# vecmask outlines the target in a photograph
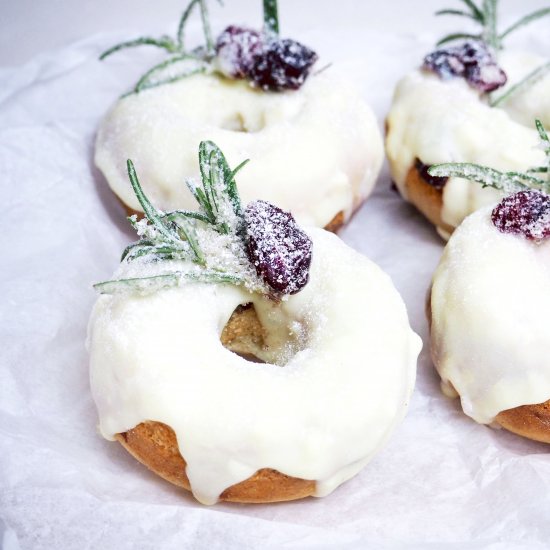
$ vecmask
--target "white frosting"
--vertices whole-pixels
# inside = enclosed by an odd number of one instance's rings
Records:
[[[88,344],[91,356],[91,387],[99,412],[101,434],[110,439],[146,420],[162,421],[174,429],[181,452],[187,462],[187,472],[194,494],[202,503],[213,503],[226,488],[247,478],[261,468],[272,468],[288,475],[317,481],[316,496],[325,495],[359,471],[383,444],[398,421],[403,417],[414,385],[416,360],[421,346],[420,338],[410,329],[404,304],[387,275],[371,262],[322,229],[311,229],[313,256],[309,283],[302,291],[279,304],[231,285],[192,283],[146,295],[104,295],[99,298],[91,315]],[[251,363],[222,347],[219,336],[236,306],[252,302],[267,333],[266,364]],[[117,276],[134,275],[131,264],[122,267]]]
[[[281,93],[271,93],[253,89],[249,84],[212,75],[195,75],[173,84],[162,86],[120,99],[102,122],[97,136],[95,161],[120,199],[135,210],[141,210],[129,183],[126,168],[126,158],[134,161],[144,189],[154,204],[165,210],[180,208],[194,208],[195,204],[184,182],[187,177],[199,177],[197,153],[199,141],[209,139],[219,145],[232,167],[249,157],[251,161],[237,178],[243,200],[265,199],[292,213],[303,225],[326,226],[340,210],[348,217],[371,191],[381,167],[383,156],[382,140],[374,115],[354,91],[324,74],[311,76],[300,90]]]
[[[407,198],[405,183],[406,177],[416,158],[427,164],[450,162],[470,162],[485,165],[503,171],[524,170],[544,163],[544,156],[534,124],[536,116],[550,127],[550,75],[498,108],[492,108],[480,99],[480,95],[461,78],[443,80],[434,74],[426,71],[416,70],[401,80],[397,85],[388,119],[389,130],[386,142],[386,150],[390,163],[391,174],[402,195]],[[460,178],[450,178],[443,189],[442,222],[456,228],[466,216],[481,207],[493,203],[502,196],[500,192]],[[534,55],[505,52],[499,59],[512,84],[527,74],[546,60]],[[504,89],[496,91],[496,96],[505,93]],[[442,229],[438,228],[444,237],[448,237]]]
[[[537,244],[521,236],[501,233],[493,225],[490,218],[492,207],[480,210],[466,218],[449,240],[433,279],[432,300],[432,351],[435,363],[444,383],[452,385],[460,395],[464,412],[480,423],[491,423],[499,412],[521,405],[545,402],[550,398],[550,381],[548,313],[550,309],[550,239]]]

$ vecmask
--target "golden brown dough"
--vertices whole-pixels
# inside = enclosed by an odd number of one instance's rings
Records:
[[[453,232],[454,228],[443,222],[441,215],[443,203],[442,197],[443,189],[436,188],[425,181],[418,170],[417,165],[413,165],[409,170],[406,177],[405,184],[406,194],[409,201],[433,224],[449,234]]]
[[[153,421],[147,421],[126,432],[117,434],[116,438],[130,454],[151,470],[173,484],[190,490],[190,484],[185,472],[186,462],[180,453],[174,431],[165,424]],[[245,503],[264,503],[299,499],[313,495],[315,488],[315,481],[307,480],[291,477],[271,469],[261,469],[248,479],[230,487],[221,494],[220,500]],[[236,309],[222,332],[221,341],[230,350],[243,355],[254,355],[254,351],[263,347],[263,330],[253,307],[246,305]]]

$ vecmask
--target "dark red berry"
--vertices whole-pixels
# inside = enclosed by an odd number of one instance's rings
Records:
[[[317,53],[300,43],[290,39],[272,39],[267,42],[262,53],[254,57],[254,62],[248,76],[254,85],[263,89],[277,91],[300,88],[309,74],[311,68],[318,58]]]
[[[483,92],[490,92],[504,85],[508,79],[505,72],[500,68],[491,52],[485,43],[476,41],[468,41],[456,46],[437,50],[427,55],[424,60],[423,67],[434,72],[444,79],[455,77],[463,77],[475,88]]]
[[[428,171],[431,165],[427,165],[423,163],[417,157],[415,160],[415,167],[419,174],[422,179],[431,186],[439,190],[443,189],[446,184],[448,180],[448,177],[444,177],[432,176]]]
[[[283,294],[294,294],[300,291],[308,282],[312,251],[312,241],[304,231],[299,227],[290,213],[286,212],[266,201],[258,200],[247,205],[244,214],[246,236],[247,252],[249,259],[254,266],[259,277],[274,290]]]
[[[423,64],[423,68],[433,71],[442,79],[446,80],[456,76],[461,76],[464,74],[465,68],[457,53],[453,53],[451,49],[439,49],[427,55],[424,59]]]
[[[506,233],[521,234],[531,240],[540,240],[550,237],[550,196],[535,190],[525,190],[506,197],[493,209],[491,218],[493,223],[499,231]]]
[[[235,26],[228,26],[219,36],[216,43],[216,51],[218,63],[218,69],[227,76],[234,78],[243,78],[247,77],[254,63],[254,57],[262,53],[264,46],[264,35],[256,30]]]

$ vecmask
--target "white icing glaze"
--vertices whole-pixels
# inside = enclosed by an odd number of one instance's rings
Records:
[[[126,158],[134,161],[145,191],[154,203],[164,210],[194,207],[194,202],[184,183],[186,177],[198,177],[197,145],[202,140],[210,139],[219,145],[233,167],[246,158],[253,159],[238,176],[239,189],[244,201],[264,199],[292,212],[299,222],[306,225],[325,226],[342,210],[347,219],[372,190],[383,160],[382,140],[374,115],[354,91],[322,73],[311,77],[300,90],[278,93],[258,91],[243,81],[235,81],[211,75],[198,75],[119,100],[107,115],[98,132],[95,161],[120,199],[136,211],[140,208],[129,183],[126,171]]]
[[[550,239],[537,244],[521,236],[500,233],[493,225],[490,218],[492,207],[486,207],[467,217],[451,236],[434,276],[431,299],[432,315],[432,352],[435,363],[445,385],[451,384],[460,396],[464,412],[480,423],[490,424],[499,412],[517,406],[544,402],[550,398],[550,365],[548,359],[550,347],[547,313],[550,309]]]
[[[102,295],[96,303],[90,320],[88,344],[91,356],[91,387],[99,412],[101,434],[110,439],[146,420],[163,421],[175,430],[194,495],[203,503],[214,503],[224,489],[249,477],[260,468],[272,468],[288,475],[317,481],[316,496],[325,495],[359,471],[383,444],[398,421],[403,417],[414,385],[416,360],[421,346],[420,338],[410,329],[404,304],[388,277],[377,266],[322,229],[311,229],[313,256],[309,283],[301,292],[278,304],[234,286],[196,283],[187,284],[148,295]],[[223,348],[219,336],[235,307],[252,301],[266,331],[268,348],[262,358],[274,364],[253,364]],[[117,275],[136,276],[131,264],[122,266]],[[284,367],[274,365],[289,354],[289,347],[294,350]]]
[[[469,162],[481,164],[505,171],[520,170],[543,164],[544,157],[534,125],[536,116],[550,126],[550,75],[499,108],[491,108],[481,100],[479,94],[461,78],[443,80],[428,71],[416,70],[401,80],[397,85],[388,119],[389,132],[385,143],[392,176],[402,195],[406,198],[405,178],[417,157],[425,164],[449,162]],[[457,227],[466,216],[481,207],[493,203],[502,196],[500,192],[460,178],[450,178],[443,189],[442,221],[452,227]],[[512,84],[543,63],[545,59],[534,55],[505,52],[499,59]],[[448,238],[444,230],[438,228],[443,237]],[[506,90],[498,90],[497,96]]]

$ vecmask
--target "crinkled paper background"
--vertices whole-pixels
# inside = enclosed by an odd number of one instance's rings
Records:
[[[373,195],[340,235],[347,243],[376,261],[391,275],[407,304],[412,324],[426,344],[419,361],[417,385],[408,415],[387,446],[360,474],[326,498],[266,506],[222,505],[204,507],[147,471],[116,444],[102,440],[96,432],[96,415],[88,385],[87,356],[84,345],[88,315],[95,298],[91,283],[108,277],[118,262],[121,249],[133,238],[121,209],[92,162],[94,136],[100,118],[115,99],[159,57],[149,49],[129,51],[100,64],[98,54],[117,41],[135,36],[137,30],[173,30],[153,16],[150,27],[145,13],[142,27],[128,28],[119,3],[112,2],[118,19],[108,25],[120,31],[98,32],[69,45],[35,55],[24,64],[0,69],[1,308],[0,313],[0,546],[6,550],[41,549],[138,549],[360,548],[409,549],[548,548],[550,537],[550,447],[476,424],[461,413],[458,404],[443,397],[429,359],[424,302],[430,278],[444,245],[430,226],[392,191],[386,166]],[[418,63],[444,29],[456,29],[459,22],[436,20],[430,15],[441,2],[317,2],[282,2],[283,30],[317,49],[323,62],[333,61],[332,70],[353,79],[377,114],[381,128],[396,80]],[[225,12],[217,11],[214,25],[217,30],[232,20],[259,23],[259,1],[227,0]],[[9,31],[16,42],[1,41],[3,48],[31,41],[37,24],[29,7],[23,21],[24,2]],[[547,19],[511,42],[548,54],[550,43]],[[507,0],[505,22],[546,3]],[[63,2],[57,3],[55,17],[63,18]]]

